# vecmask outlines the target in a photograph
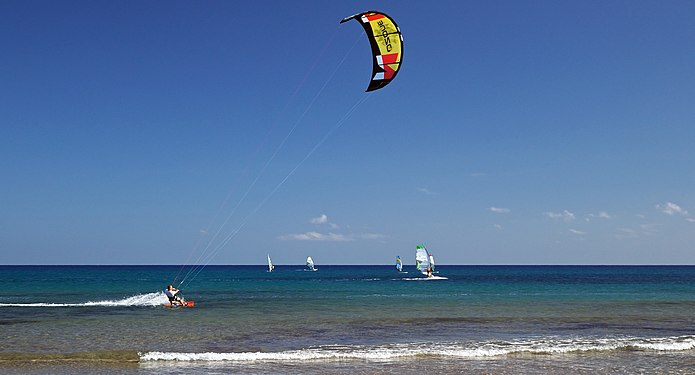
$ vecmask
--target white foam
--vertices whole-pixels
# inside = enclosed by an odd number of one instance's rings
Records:
[[[638,342],[632,345],[636,348],[659,351],[682,351],[695,349],[695,337],[687,336],[682,337],[646,339],[641,342]]]
[[[143,353],[139,353],[141,361],[231,361],[238,362],[271,361],[289,362],[312,360],[316,361],[327,360],[341,360],[360,359],[375,360],[409,356],[411,354],[406,351],[389,349],[376,349],[345,348],[341,350],[332,349],[329,347],[279,352],[253,352],[231,353],[216,353],[212,352],[200,353],[153,352]]]
[[[101,306],[159,306],[167,302],[168,300],[162,292],[156,292],[152,293],[142,294],[118,300],[89,301],[82,303],[44,303],[40,302],[34,303],[0,303],[0,307],[78,307]]]
[[[564,354],[591,351],[611,351],[629,348],[667,352],[691,350],[695,349],[695,336],[681,336],[658,338],[584,338],[568,339],[550,338],[518,341],[466,343],[428,343],[396,344],[377,346],[327,346],[280,352],[201,353],[155,352],[139,353],[141,361],[182,361],[186,362],[199,361],[211,362],[216,361],[250,362],[259,361],[290,362],[311,360],[318,361],[343,360],[392,360],[398,358],[412,358],[420,356],[466,358],[470,359],[502,356],[517,354]]]
[[[448,278],[447,277],[437,276],[434,276],[430,277],[421,277],[409,278],[393,279],[396,280],[415,281],[425,281],[444,280],[448,280]]]

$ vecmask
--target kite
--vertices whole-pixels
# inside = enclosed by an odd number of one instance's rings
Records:
[[[353,19],[360,21],[370,41],[372,52],[374,58],[372,79],[366,91],[368,92],[380,89],[387,85],[394,79],[398,72],[401,64],[403,53],[403,41],[401,32],[394,20],[382,12],[374,11],[368,11],[344,18],[340,23],[343,23]]]

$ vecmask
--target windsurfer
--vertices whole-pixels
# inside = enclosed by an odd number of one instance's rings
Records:
[[[427,267],[426,269],[427,277],[429,278],[433,277],[432,269],[431,267]]]
[[[183,305],[184,303],[183,299],[178,295],[180,291],[172,285],[170,284],[164,292],[165,294],[168,298],[172,306],[177,305]]]

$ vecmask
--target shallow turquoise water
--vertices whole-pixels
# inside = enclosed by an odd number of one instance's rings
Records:
[[[406,275],[389,266],[319,266],[319,272],[304,271],[302,266],[280,266],[271,274],[262,266],[210,266],[186,278],[182,288],[186,298],[197,301],[194,309],[171,309],[160,306],[165,300],[161,290],[177,276],[184,277],[191,268],[170,266],[4,266],[0,268],[6,284],[0,298],[0,333],[5,338],[0,349],[0,363],[9,364],[7,369],[38,369],[18,360],[27,356],[48,361],[50,355],[97,352],[98,361],[124,365],[106,372],[156,373],[177,364],[185,364],[188,372],[304,373],[341,372],[347,369],[366,371],[395,369],[405,361],[413,371],[423,363],[444,368],[501,373],[558,371],[570,365],[578,371],[590,361],[587,373],[613,368],[629,372],[660,368],[673,373],[689,373],[695,357],[695,267],[569,266],[440,266],[439,275],[449,279],[424,281],[411,266]],[[84,361],[80,364],[65,373],[79,373]],[[608,367],[596,368],[604,361]]]

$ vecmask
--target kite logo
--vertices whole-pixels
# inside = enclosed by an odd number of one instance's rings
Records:
[[[382,19],[377,22],[381,29],[381,33],[385,43],[387,53],[388,52],[390,52],[393,48],[389,39],[389,34],[387,30],[386,26]]]

